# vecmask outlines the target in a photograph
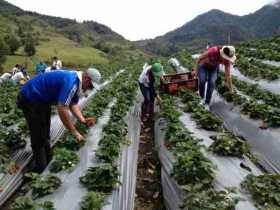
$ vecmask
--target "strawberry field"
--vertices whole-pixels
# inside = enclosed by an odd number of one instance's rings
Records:
[[[280,99],[280,95],[264,86],[261,81],[278,81],[280,73],[279,67],[261,62],[265,59],[278,62],[278,48],[272,43],[278,43],[280,39],[272,39],[261,42],[254,42],[240,46],[240,58],[237,64],[241,77],[233,75],[234,92],[230,93],[225,85],[223,72],[220,73],[210,110],[205,109],[198,94],[190,90],[181,89],[176,96],[161,94],[163,102],[158,108],[154,121],[154,139],[156,146],[156,152],[160,162],[160,176],[163,198],[166,209],[175,210],[183,209],[188,210],[253,210],[257,209],[266,210],[279,209],[280,203],[279,177],[280,165]],[[0,190],[0,205],[5,202],[24,184],[20,194],[9,206],[9,210],[90,210],[94,209],[113,210],[132,210],[134,206],[137,171],[138,151],[140,140],[141,123],[140,119],[142,98],[137,82],[144,60],[133,60],[125,65],[113,64],[98,67],[104,75],[99,91],[94,90],[79,101],[85,116],[94,116],[98,120],[94,126],[88,127],[77,122],[76,125],[79,131],[86,136],[86,141],[77,142],[74,136],[65,130],[55,110],[53,110],[51,124],[51,142],[54,154],[53,159],[42,174],[25,173],[32,159],[28,131],[22,112],[16,108],[16,97],[19,87],[6,83],[0,86],[1,101],[0,106],[1,113],[0,142]],[[195,61],[184,51],[175,55],[185,67],[191,68]],[[257,48],[270,49],[274,52],[261,51],[263,55],[253,53]],[[161,62],[167,66],[167,60],[161,57]],[[166,68],[166,72],[172,72],[171,68]],[[252,52],[246,52],[250,48]]]
[[[30,173],[26,175],[22,174],[32,157],[23,116],[16,107],[15,100],[19,88],[8,84],[1,86],[3,97],[8,96],[6,103],[1,103],[1,109],[5,110],[2,118],[6,123],[1,123],[1,175],[0,179],[1,189],[0,200],[2,205],[25,179],[31,193],[19,197],[10,205],[10,209],[69,209],[74,207],[78,209],[99,209],[107,203],[111,204],[111,209],[116,209],[128,205],[123,198],[127,193],[133,195],[128,186],[136,179],[128,173],[135,173],[136,158],[131,162],[131,166],[127,167],[127,158],[136,157],[139,132],[139,120],[135,114],[140,112],[136,96],[138,84],[136,79],[138,75],[139,68],[143,63],[130,62],[123,71],[121,66],[115,65],[113,69],[103,69],[105,77],[98,92],[94,91],[80,101],[85,116],[94,116],[98,119],[97,123],[92,129],[78,123],[76,127],[88,138],[86,142],[77,142],[73,135],[66,132],[55,112],[53,113],[51,127],[51,141],[54,151],[53,160],[43,174]],[[71,203],[67,193],[78,193],[79,197]],[[60,193],[64,194],[64,199],[60,198]],[[19,112],[16,116],[15,112]]]
[[[204,108],[198,95],[190,90],[181,90],[177,96],[164,95],[160,117],[155,123],[155,139],[160,160],[162,165],[161,176],[165,204],[167,209],[206,209],[245,209],[278,209],[280,205],[278,198],[279,194],[279,168],[279,153],[280,145],[278,140],[280,136],[279,111],[279,95],[265,88],[256,81],[243,79],[233,76],[234,92],[230,93],[224,83],[224,76],[221,72],[213,102],[209,111]],[[256,67],[257,76],[253,79],[278,79],[280,68],[259,62],[259,58],[247,60],[253,64],[258,63],[263,68],[268,67],[268,71],[274,72],[277,77],[273,78],[265,77]],[[190,60],[186,63],[194,63]],[[190,56],[186,56],[189,60]]]

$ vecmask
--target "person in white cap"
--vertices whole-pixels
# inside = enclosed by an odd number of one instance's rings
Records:
[[[101,73],[97,70],[91,68],[84,72],[60,70],[41,74],[28,81],[21,89],[18,95],[17,102],[18,107],[23,110],[24,115],[28,124],[31,136],[31,144],[33,153],[33,157],[35,161],[35,167],[34,171],[41,173],[50,161],[52,157],[49,140],[50,138],[50,128],[51,106],[56,105],[60,119],[66,128],[75,136],[78,141],[84,140],[83,135],[77,130],[70,117],[69,110],[80,122],[89,126],[95,124],[95,119],[91,117],[87,118],[84,117],[78,104],[79,98],[81,94],[96,87],[101,78]]]
[[[219,66],[221,64],[225,66],[225,74],[226,84],[230,91],[233,91],[232,81],[230,72],[231,66],[236,60],[235,48],[232,46],[216,46],[210,48],[199,57],[195,67],[193,73],[198,76],[199,82],[199,93],[202,99],[204,99],[205,93],[205,85],[207,81],[207,89],[205,101],[206,106],[208,107],[211,101],[212,94],[215,87],[216,81],[218,76]]]

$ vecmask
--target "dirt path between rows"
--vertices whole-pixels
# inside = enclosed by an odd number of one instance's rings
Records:
[[[160,167],[160,163],[154,145],[154,122],[147,122],[142,125],[141,132],[139,150],[137,176],[136,191],[135,206],[134,210],[165,210],[162,194],[161,181]]]

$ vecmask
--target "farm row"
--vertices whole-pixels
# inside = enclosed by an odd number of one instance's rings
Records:
[[[126,138],[126,123],[123,119],[135,98],[135,93],[137,85],[135,77],[135,70],[139,69],[139,65],[131,64],[127,66],[126,72],[119,76],[110,84],[106,86],[104,90],[97,92],[92,103],[85,109],[85,114],[99,118],[114,98],[116,101],[112,108],[112,114],[110,120],[104,129],[103,134],[98,146],[95,157],[103,164],[88,169],[84,176],[80,177],[80,182],[89,188],[89,193],[81,203],[81,209],[89,209],[95,202],[103,204],[100,199],[104,197],[104,193],[110,192],[118,183],[118,179],[119,175],[117,162],[120,152],[120,145],[129,142]],[[41,203],[32,201],[37,198],[50,194],[63,184],[59,177],[55,175],[66,171],[71,174],[80,160],[77,154],[84,146],[85,142],[77,142],[72,134],[67,134],[57,142],[55,147],[53,160],[48,168],[50,175],[29,174],[26,178],[30,180],[30,185],[32,189],[32,197],[20,197],[12,204],[11,209],[35,209],[39,208],[46,209],[54,209],[53,205],[49,202]],[[78,123],[77,126],[85,135],[90,129]],[[11,153],[6,153],[7,160],[11,161]],[[14,102],[12,98],[10,103]],[[6,126],[4,129],[8,129]]]
[[[279,194],[279,181],[276,176],[268,174],[262,174],[248,159],[244,162],[244,157],[251,157],[249,146],[244,140],[236,137],[222,127],[223,121],[205,109],[200,103],[200,99],[196,94],[191,91],[181,91],[179,98],[183,105],[179,105],[174,102],[175,98],[168,96],[164,97],[163,111],[160,116],[165,119],[167,123],[165,130],[164,145],[174,158],[172,170],[169,175],[175,180],[183,194],[184,200],[176,206],[182,205],[185,209],[221,209],[274,209],[280,206],[280,202],[276,199]],[[190,121],[184,122],[187,118],[181,118],[184,113],[188,116]],[[195,126],[198,126],[198,129],[191,128],[191,121],[195,122]],[[244,192],[249,192],[251,196],[249,199]],[[255,208],[250,203],[253,198]],[[238,183],[240,177],[244,177],[244,179]],[[220,183],[223,187],[218,187],[217,183]],[[226,174],[231,171],[233,174]],[[209,136],[204,134],[209,132]],[[174,207],[171,209],[178,209]]]
[[[237,66],[241,73],[253,79],[265,79],[270,81],[274,80],[279,79],[280,73],[280,67],[279,63],[280,59],[280,47],[279,49],[280,37],[276,37],[271,39],[263,40],[253,41],[246,43],[241,44],[237,46],[238,56],[237,62]],[[266,62],[273,61],[269,63],[278,63],[278,65],[273,65]]]

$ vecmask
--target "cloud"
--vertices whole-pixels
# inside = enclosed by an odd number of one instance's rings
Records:
[[[269,4],[280,7],[280,0],[274,0]]]

